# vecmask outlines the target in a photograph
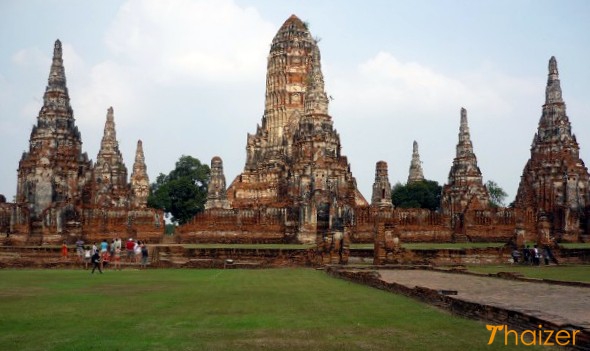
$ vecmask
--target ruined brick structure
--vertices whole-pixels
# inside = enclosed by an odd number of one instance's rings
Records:
[[[75,123],[66,82],[61,43],[58,39],[54,46],[54,52],[46,90],[43,99],[43,104],[31,133],[28,152],[24,152],[19,163],[16,202],[11,204],[3,203],[0,218],[0,229],[9,234],[13,243],[58,243],[64,240],[75,241],[78,236],[93,240],[140,233],[140,237],[155,239],[163,233],[162,213],[145,208],[149,183],[144,169],[143,193],[137,191],[132,178],[131,188],[127,181],[127,170],[123,162],[116,137],[113,109],[109,107],[100,149],[95,166],[82,149],[81,135]],[[9,226],[5,225],[8,210],[10,214]]]
[[[205,209],[216,208],[229,209],[230,205],[227,199],[226,181],[223,169],[223,160],[218,156],[214,156],[211,161],[211,167],[210,178],[208,186],[207,202],[205,204]]]
[[[423,173],[422,166],[422,162],[421,162],[418,148],[418,144],[415,140],[413,143],[413,148],[411,164],[409,169],[409,173],[407,183],[411,183],[418,182],[425,180]]]
[[[566,108],[562,95],[556,58],[552,56],[549,62],[545,101],[539,123],[537,132],[534,136],[531,147],[531,156],[524,167],[515,202],[515,207],[522,212],[525,239],[548,243],[552,238],[569,241],[577,241],[583,236],[588,237],[589,185],[589,172],[579,155],[579,147],[576,137],[572,133],[570,121],[566,113]],[[543,229],[546,223],[550,230]]]
[[[376,163],[375,180],[373,186],[372,196],[371,201],[371,206],[382,208],[393,208],[391,193],[392,188],[388,176],[388,164],[384,161],[380,161]]]
[[[293,14],[282,26],[272,41],[268,61],[265,109],[261,125],[257,126],[256,134],[247,136],[247,156],[244,171],[236,177],[227,190],[227,198],[233,211],[229,212],[214,209],[199,216],[179,230],[186,239],[199,240],[216,235],[206,225],[213,211],[225,221],[232,224],[219,229],[220,240],[230,240],[226,234],[238,241],[247,240],[250,233],[256,232],[259,236],[251,241],[284,241],[311,242],[331,240],[334,231],[341,232],[345,223],[352,222],[356,207],[368,207],[368,203],[358,191],[346,157],[342,155],[339,135],[333,128],[333,123],[328,111],[328,98],[324,89],[324,81],[321,69],[319,48],[304,23]],[[248,227],[243,225],[246,219],[252,224]]]

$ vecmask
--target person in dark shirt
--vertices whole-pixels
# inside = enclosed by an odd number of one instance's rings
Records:
[[[98,251],[96,251],[91,258],[92,264],[93,264],[93,268],[91,273],[92,275],[97,268],[101,274],[103,273],[100,266],[101,260],[100,255]]]

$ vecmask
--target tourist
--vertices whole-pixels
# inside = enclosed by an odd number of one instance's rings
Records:
[[[98,251],[97,251],[92,255],[91,259],[93,266],[93,268],[91,274],[94,274],[94,272],[98,267],[98,269],[101,274],[103,273],[101,268],[100,266],[101,262],[100,255]]]
[[[112,258],[114,256],[115,248],[115,239],[111,239],[111,242],[109,246],[109,251]]]
[[[137,243],[135,243],[134,250],[135,258],[135,262],[138,263],[140,262],[141,254],[142,256],[141,245],[142,245],[141,241],[137,241]]]
[[[146,267],[147,269],[148,255],[148,249],[146,245],[142,243],[141,248],[141,268],[145,269]]]
[[[523,246],[522,254],[523,258],[523,263],[525,264],[529,264],[530,262],[530,252],[529,245],[526,245],[526,247]]]
[[[531,255],[533,258],[533,262],[537,267],[541,262],[541,258],[540,254],[539,249],[536,244],[535,244],[531,253]]]
[[[131,262],[134,256],[134,248],[135,244],[132,238],[129,238],[126,244],[127,260],[129,262]]]
[[[108,243],[106,239],[103,239],[100,245],[101,264],[101,268],[103,268],[102,262],[104,262],[105,258],[108,254]]]
[[[84,242],[80,237],[76,242],[75,244],[76,246],[77,262],[81,263],[83,261],[84,255],[84,249],[83,244],[84,246]]]
[[[91,258],[92,256],[91,249],[87,246],[84,251],[84,263],[85,269],[88,269],[88,264],[91,263]]]
[[[100,250],[101,254],[103,254],[108,251],[108,243],[106,239],[103,239],[100,245]]]
[[[515,248],[512,252],[512,255],[513,263],[515,263],[515,264],[519,262],[520,255],[520,251],[519,250]]]
[[[558,263],[557,259],[554,256],[551,249],[547,244],[544,249],[545,253],[545,257],[546,263],[547,264],[552,261],[553,263],[557,265]]]
[[[61,256],[62,260],[66,261],[67,259],[68,253],[68,249],[66,243],[66,241],[63,241],[61,248]]]
[[[121,270],[121,248],[116,246],[115,245],[115,250],[113,258],[114,262],[114,269],[117,270]]]
[[[110,262],[111,256],[109,252],[107,250],[102,257],[101,262],[101,268],[103,269],[107,268]]]

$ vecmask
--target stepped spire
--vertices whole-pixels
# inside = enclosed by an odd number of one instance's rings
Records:
[[[118,188],[122,189],[126,187],[127,177],[127,169],[124,164],[122,155],[119,149],[118,142],[116,138],[116,134],[114,118],[114,112],[112,107],[110,107],[107,112],[107,118],[105,124],[103,137],[101,141],[101,145],[95,166],[95,178],[100,184],[113,186],[115,189]]]
[[[373,189],[371,201],[371,206],[384,207],[393,207],[391,195],[391,186],[388,177],[388,164],[384,161],[380,161],[376,163],[375,180],[373,185]]]
[[[33,216],[40,214],[43,210],[58,203],[64,203],[73,199],[82,191],[81,187],[85,185],[90,175],[91,164],[86,154],[82,152],[82,145],[81,136],[75,123],[68,93],[62,56],[62,46],[60,40],[55,41],[52,62],[47,84],[43,98],[43,105],[37,117],[37,123],[32,130],[29,143],[29,152],[24,153],[19,164],[17,194],[17,202],[28,202],[32,210]]]
[[[548,78],[546,90],[546,100],[545,104],[559,103],[563,103],[561,86],[560,85],[559,75],[557,65],[557,61],[553,55],[550,59],[548,67]]]
[[[540,119],[537,132],[534,136],[531,148],[531,156],[524,168],[515,201],[515,207],[523,209],[529,208],[544,214],[549,214],[558,235],[570,235],[575,236],[588,220],[584,214],[590,203],[590,196],[588,192],[588,183],[590,179],[588,171],[579,155],[579,146],[572,132],[572,127],[566,112],[566,106],[563,100],[555,56],[550,58],[548,67],[549,71],[546,89],[545,103],[542,108],[542,115]]]
[[[477,164],[477,159],[473,150],[469,129],[466,109],[461,108],[461,118],[459,136],[459,140],[456,149],[456,155],[449,173],[448,182],[443,188],[442,203],[444,211],[452,213],[462,212],[468,209],[487,208],[489,204],[489,194],[482,181],[482,174]]]
[[[420,160],[420,158],[417,141],[413,141],[413,148],[412,157],[407,183],[411,183],[423,181],[424,177],[422,167],[422,163]]]
[[[132,206],[141,208],[146,207],[149,194],[149,179],[143,150],[142,141],[138,139],[135,160],[133,167],[133,171],[130,178],[132,197]]]

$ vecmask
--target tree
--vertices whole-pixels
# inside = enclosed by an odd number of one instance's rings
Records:
[[[489,205],[492,207],[504,207],[504,201],[507,196],[507,194],[497,183],[492,180],[488,180],[485,185],[487,189],[490,196]]]
[[[204,205],[206,201],[210,172],[209,166],[190,156],[182,155],[175,165],[175,169],[167,175],[161,173],[157,178],[155,183],[151,184],[151,194],[148,199],[148,205],[152,207],[161,209],[172,216],[172,221],[179,224],[183,224],[187,222],[191,219],[198,213],[204,210]]]
[[[397,183],[392,189],[392,201],[395,207],[404,208],[424,208],[432,210],[436,210],[440,207],[440,203],[442,187],[436,181],[426,180],[418,182],[414,182],[404,185]]]

